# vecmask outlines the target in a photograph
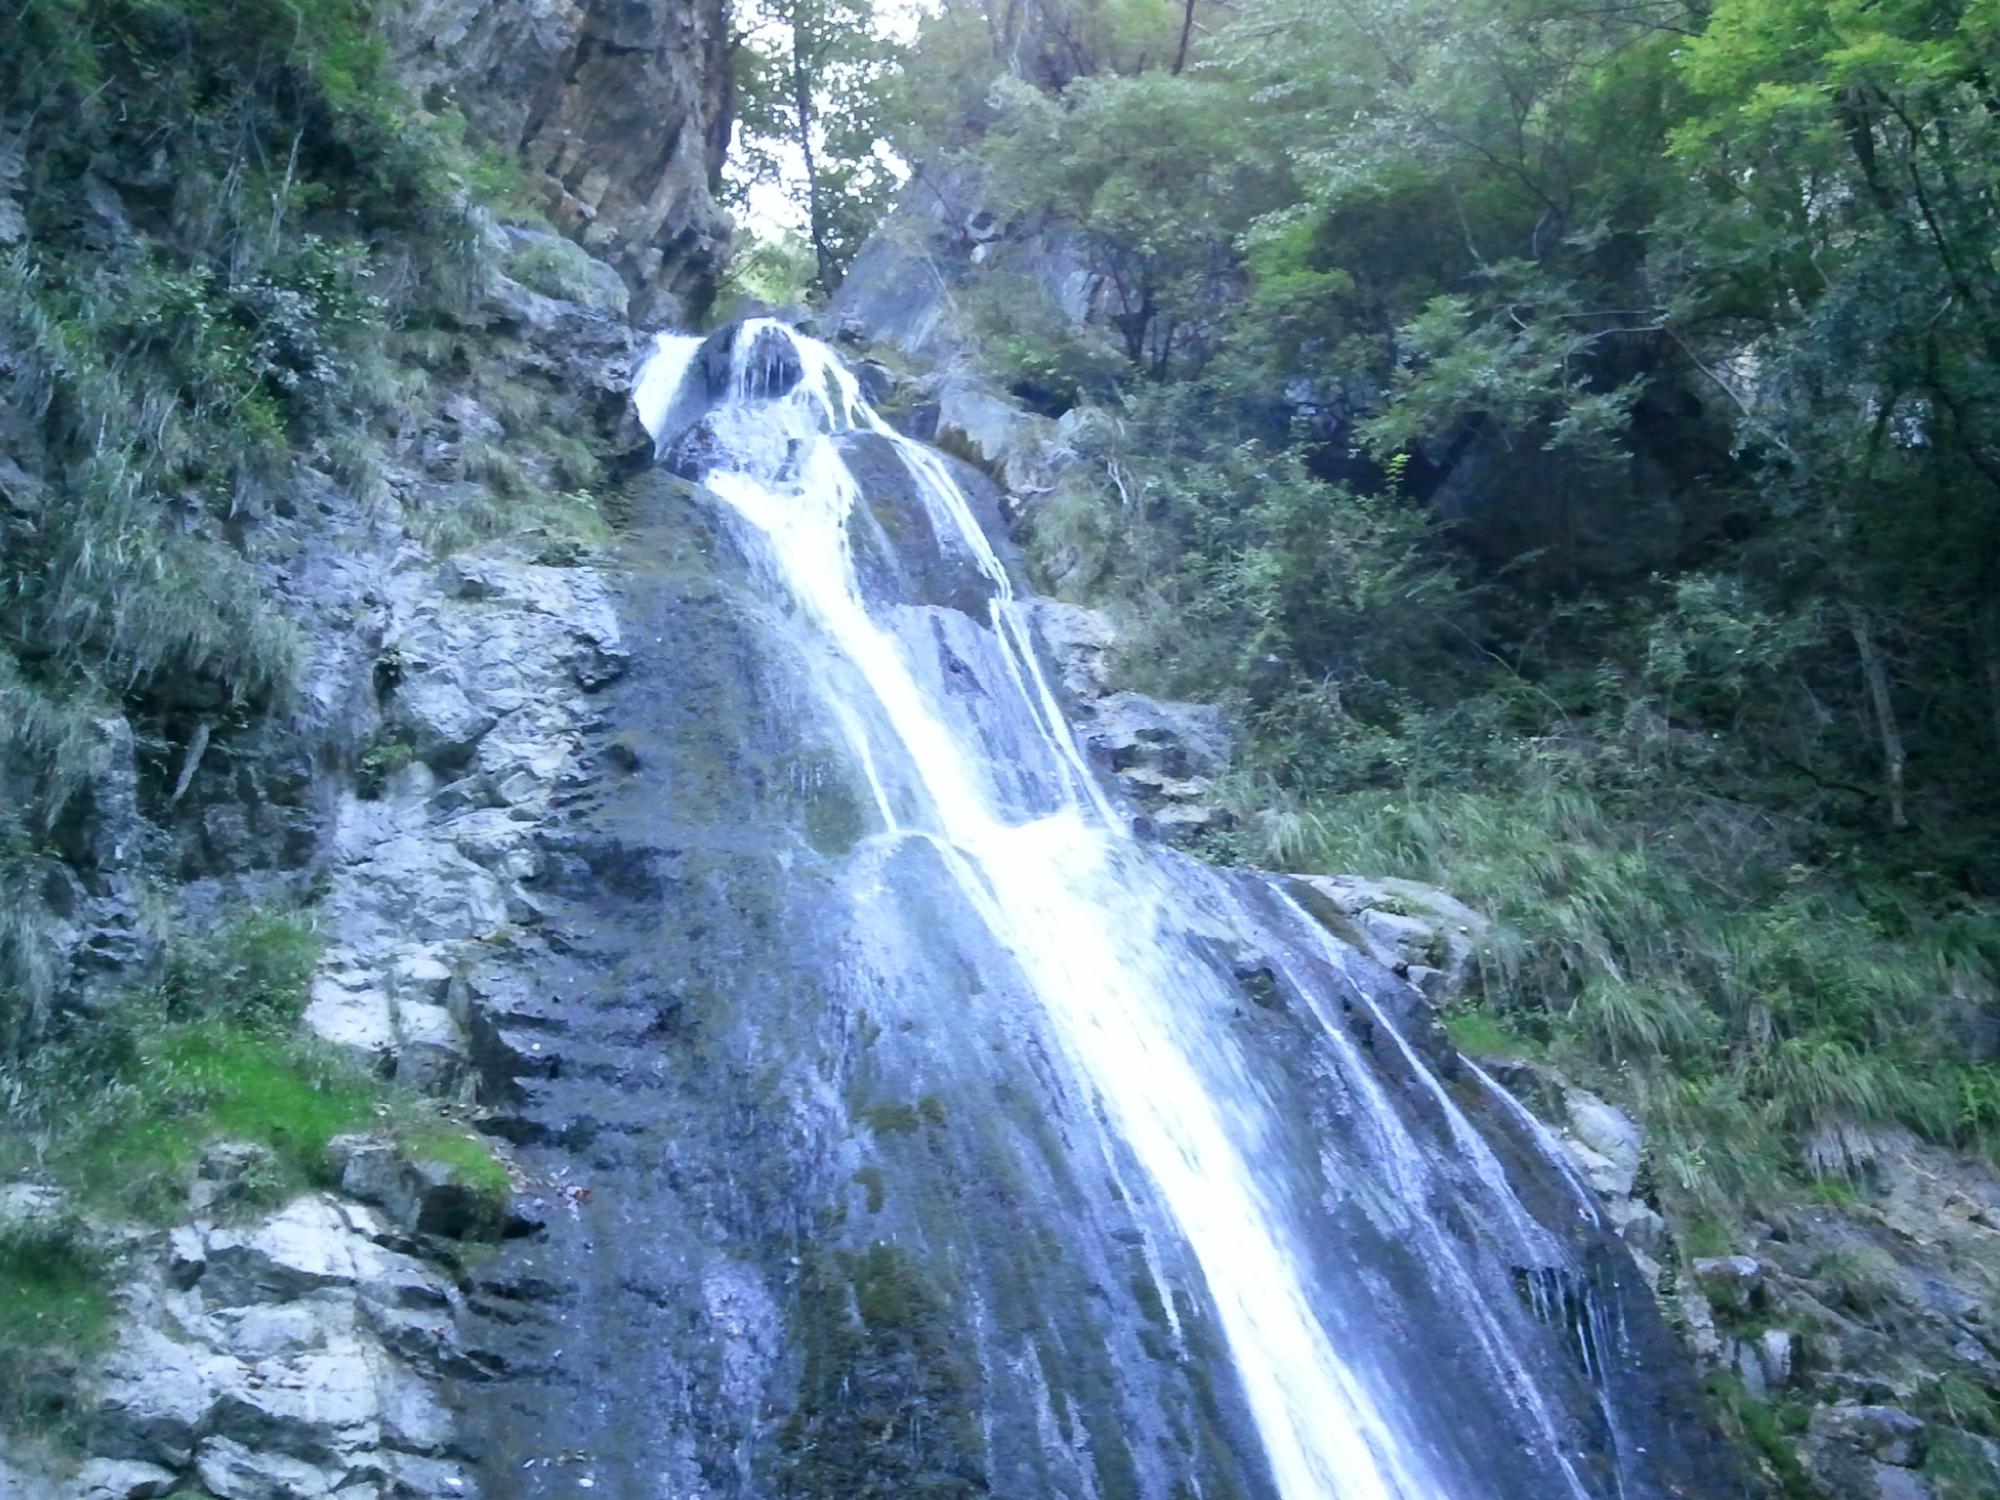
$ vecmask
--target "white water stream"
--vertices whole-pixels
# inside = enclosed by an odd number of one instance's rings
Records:
[[[1020,967],[1078,1068],[1096,1089],[1112,1127],[1147,1173],[1202,1269],[1279,1493],[1287,1500],[1444,1500],[1458,1493],[1386,1410],[1363,1365],[1343,1357],[1316,1311],[1287,1205],[1272,1200],[1251,1165],[1271,1127],[1264,1096],[1215,1022],[1233,1003],[1220,980],[1165,937],[1187,927],[1183,895],[1151,852],[1133,839],[1086,767],[1044,675],[1005,570],[942,459],[892,431],[863,403],[853,378],[825,347],[772,323],[748,323],[736,334],[729,392],[711,403],[694,368],[700,340],[662,334],[634,394],[643,420],[658,439],[706,409],[709,469],[702,482],[764,538],[773,572],[802,612],[865,684],[873,704],[836,711],[887,828],[928,834],[939,846],[965,896]],[[859,429],[893,444],[944,545],[970,559],[992,587],[992,623],[1015,693],[1065,786],[1053,811],[1010,809],[995,768],[935,699],[904,640],[870,614],[849,543],[849,519],[860,492],[835,437]],[[1491,1191],[1495,1216],[1546,1248],[1487,1149],[1386,1019],[1377,1017],[1440,1103],[1451,1134]],[[1406,1202],[1434,1181],[1389,1102],[1361,1093],[1385,1137],[1385,1159],[1404,1164],[1388,1185]],[[805,374],[788,396],[768,400],[770,371],[749,361],[759,336],[773,330],[794,347]],[[1586,1495],[1530,1388],[1522,1402],[1561,1494]],[[1500,1326],[1476,1308],[1466,1323],[1495,1366],[1526,1386],[1526,1372],[1506,1358]],[[901,807],[875,767],[887,754],[914,772]],[[870,724],[886,729],[895,744],[870,744]]]

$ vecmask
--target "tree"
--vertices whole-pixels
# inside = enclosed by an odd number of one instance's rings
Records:
[[[778,187],[800,215],[800,227],[813,250],[818,287],[830,292],[880,218],[901,179],[900,163],[881,146],[887,130],[883,104],[885,84],[897,65],[901,49],[884,35],[874,0],[750,0],[736,45],[740,93],[737,191],[741,202],[758,186]]]

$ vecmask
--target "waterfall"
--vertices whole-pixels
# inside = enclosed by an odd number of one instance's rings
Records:
[[[1589,1286],[1574,1253],[1530,1214],[1486,1137],[1347,965],[1347,953],[1271,879],[1222,873],[1137,838],[1080,753],[1035,647],[1026,603],[946,460],[884,423],[831,350],[772,321],[752,320],[717,341],[664,333],[640,373],[633,400],[663,452],[700,425],[693,466],[706,493],[738,519],[771,589],[841,667],[826,705],[870,791],[880,840],[925,840],[999,950],[1011,956],[1066,1058],[1198,1267],[1276,1493],[1286,1500],[1467,1500],[1523,1494],[1483,1466],[1480,1445],[1497,1440],[1537,1479],[1533,1500],[1627,1494],[1632,1457],[1618,1436],[1604,1372],[1617,1329],[1575,1289]],[[942,550],[979,580],[986,607],[980,649],[994,666],[978,695],[939,687],[939,628],[914,607],[872,598],[854,549],[855,516],[866,500],[849,455],[859,436],[889,445]],[[1263,954],[1313,1019],[1351,1147],[1298,1149],[1300,1131],[1231,1029],[1242,998],[1215,950],[1231,946]],[[1453,1373],[1504,1415],[1502,1432],[1482,1433],[1392,1330],[1438,1324],[1467,1367]],[[1557,1382],[1546,1340],[1524,1342],[1535,1318],[1576,1322],[1583,1344],[1585,1407]],[[1364,1251],[1343,1251],[1329,1225],[1353,1222],[1403,1249],[1415,1271],[1399,1278],[1369,1274]],[[1593,1424],[1611,1460],[1580,1466],[1578,1431]],[[1370,1057],[1348,1036],[1346,1014],[1378,1038]],[[1478,1223],[1476,1233],[1444,1227],[1447,1214]]]

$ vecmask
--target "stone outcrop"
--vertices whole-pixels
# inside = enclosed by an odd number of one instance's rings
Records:
[[[1142,815],[1141,832],[1175,841],[1226,828],[1231,820],[1218,801],[1217,779],[1226,771],[1234,745],[1227,715],[1212,705],[1172,702],[1128,691],[1112,691],[1109,659],[1116,642],[1116,629],[1107,616],[1080,606],[1039,599],[1032,604],[1034,629],[1053,663],[1079,740],[1091,764],[1114,779]]]
[[[1302,877],[1301,882],[1323,902],[1322,918],[1335,914],[1342,934],[1385,967],[1417,987],[1434,1004],[1444,1005],[1466,997],[1472,991],[1482,961],[1489,957],[1497,936],[1493,922],[1448,894],[1415,881],[1346,875]]]
[[[224,1500],[279,1500],[326,1495],[441,1497],[468,1494],[466,1469],[453,1452],[452,1424],[435,1391],[438,1382],[470,1359],[456,1332],[463,1296],[441,1268],[403,1248],[409,1243],[381,1217],[352,1201],[315,1192],[248,1223],[200,1218],[174,1231],[144,1235],[129,1247],[113,1346],[79,1380],[71,1423],[84,1456],[28,1449],[0,1458],[0,1479],[10,1500],[121,1500],[199,1492]]]
[[[633,316],[647,326],[684,321],[712,297],[731,228],[715,197],[729,136],[733,100],[726,7],[721,0],[423,0],[403,8],[397,52],[400,69],[429,108],[461,110],[476,136],[519,158],[541,191],[555,224],[617,270],[631,291]]]

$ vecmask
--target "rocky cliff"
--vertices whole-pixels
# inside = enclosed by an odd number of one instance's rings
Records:
[[[396,17],[398,65],[427,106],[462,110],[477,136],[520,156],[552,222],[618,271],[633,293],[633,318],[646,326],[670,325],[706,304],[713,292],[730,226],[714,200],[730,135],[733,94],[725,0],[516,0],[498,5],[472,0],[416,0]]]
[[[58,782],[44,721],[86,726],[42,821],[0,851],[8,898],[0,957],[45,987],[5,997],[4,1027],[37,1050],[1,1060],[11,1111],[0,1201],[0,1494],[11,1500],[467,1495],[471,1470],[446,1388],[490,1373],[496,1358],[466,1326],[519,1293],[480,1279],[493,1240],[532,1232],[560,1188],[527,1180],[486,1142],[478,1050],[494,1034],[482,1001],[518,988],[542,917],[540,828],[572,790],[591,699],[628,660],[603,570],[631,426],[632,323],[694,316],[714,286],[729,228],[710,195],[730,124],[720,1],[385,7],[386,37],[337,6],[302,21],[247,6],[218,36],[162,10],[158,36],[22,31],[0,41],[0,241],[16,259],[0,336],[0,566],[60,577],[99,513],[92,465],[132,436],[152,454],[80,559],[136,552],[152,580],[111,594],[118,631],[172,635],[151,586],[232,602],[240,636],[274,643],[270,689],[238,693],[219,642],[159,665],[87,639],[75,674],[10,602],[0,757],[10,816]],[[167,73],[127,69],[145,42],[196,49],[207,94],[194,113]],[[260,422],[254,456],[229,469],[234,433]],[[261,177],[266,132],[293,154]],[[199,404],[218,386],[234,392],[229,413]],[[78,404],[102,410],[79,441]],[[182,443],[184,421],[218,435]]]

